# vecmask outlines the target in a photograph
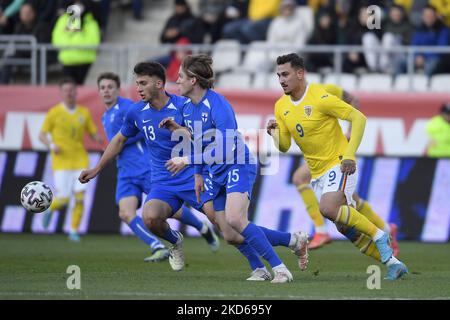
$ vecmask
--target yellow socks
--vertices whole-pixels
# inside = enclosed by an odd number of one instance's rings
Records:
[[[72,213],[71,230],[76,232],[77,231],[80,224],[84,209],[84,193],[79,193],[75,194],[75,200],[76,200],[74,208]]]
[[[314,192],[311,188],[309,184],[304,184],[297,187],[297,189],[299,192],[306,207],[307,212],[313,221],[316,231],[320,233],[321,230],[321,229],[325,228],[321,233],[327,233],[325,221],[319,209],[319,204]]]
[[[367,201],[366,201],[362,199],[358,202],[357,210],[362,214],[380,229],[384,230],[386,229],[386,225],[384,221],[375,213]]]
[[[374,241],[367,236],[361,233],[357,240],[353,242],[356,247],[359,248],[360,252],[368,256],[373,258],[378,261],[381,261],[380,253],[379,252]]]
[[[54,198],[50,206],[50,210],[53,211],[58,210],[67,205],[69,201],[69,198]]]
[[[338,222],[348,227],[353,228],[361,233],[368,235],[372,240],[377,234],[378,228],[363,215],[356,210],[352,207],[348,206],[341,206],[339,210],[338,214],[336,218],[336,222]]]

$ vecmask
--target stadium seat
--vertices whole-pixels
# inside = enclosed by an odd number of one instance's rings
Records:
[[[267,42],[263,41],[253,41],[249,46],[242,63],[240,67],[241,70],[252,72],[256,72],[267,71],[272,70],[275,63],[275,61],[271,61]]]
[[[450,74],[438,74],[440,75],[436,75],[432,76],[430,83],[430,90],[436,92],[450,92]]]
[[[251,87],[254,89],[266,89],[268,86],[268,81],[269,73],[262,72],[258,72],[254,74],[254,76]]]
[[[412,87],[410,90],[409,83],[409,76],[405,74],[401,74],[396,77],[394,84],[394,90],[396,91],[405,92],[409,91],[418,92],[423,92],[428,91],[428,79],[426,75],[420,74],[414,74],[412,77]]]
[[[233,70],[239,66],[241,58],[241,51],[239,42],[235,40],[219,40],[215,45],[212,54],[213,62],[215,71],[219,73],[221,72]]]
[[[229,89],[249,89],[251,86],[251,74],[244,72],[232,72],[228,73],[221,74],[218,80],[217,85],[218,88]]]
[[[317,73],[311,73],[307,72],[305,76],[308,83],[321,83],[321,75]]]
[[[357,79],[356,75],[352,74],[346,74],[344,73],[339,75],[339,78],[337,74],[332,73],[325,76],[324,79],[323,83],[326,84],[333,84],[341,86],[344,90],[349,91],[353,91],[356,89],[357,85]]]
[[[392,87],[393,83],[391,76],[387,74],[364,74],[360,76],[359,86],[359,90],[371,92],[392,91]]]

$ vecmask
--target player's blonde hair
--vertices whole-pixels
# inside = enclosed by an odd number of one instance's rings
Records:
[[[182,64],[182,68],[188,77],[196,78],[200,87],[204,89],[208,89],[213,88],[214,82],[214,72],[212,67],[213,61],[211,57],[202,53],[197,55],[189,55],[185,57]]]

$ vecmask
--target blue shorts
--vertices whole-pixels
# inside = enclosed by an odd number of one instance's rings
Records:
[[[178,187],[165,186],[159,185],[154,185],[152,189],[146,198],[145,202],[155,199],[166,202],[172,209],[172,214],[174,214],[182,207],[183,203],[186,203],[197,210],[202,211],[201,209],[206,202],[213,200],[214,194],[213,192],[201,192],[200,203],[197,202],[197,198],[194,189],[190,190],[178,190],[177,191]],[[194,184],[192,182],[192,187]]]
[[[140,207],[142,196],[143,193],[148,194],[151,189],[151,180],[149,174],[141,177],[130,177],[118,178],[116,189],[116,203],[119,204],[119,201],[123,198],[133,196],[137,197],[138,201],[138,207]]]
[[[218,175],[210,177],[211,185],[210,189],[212,190],[214,197],[213,202],[215,211],[221,211],[225,210],[226,194],[236,192],[244,193],[247,192],[249,200],[251,200],[252,190],[256,179],[257,169],[257,164],[235,164],[227,166],[229,167]],[[205,180],[205,189],[206,187],[206,178]]]

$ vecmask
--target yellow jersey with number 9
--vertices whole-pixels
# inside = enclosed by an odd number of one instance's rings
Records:
[[[50,109],[45,118],[41,131],[50,134],[52,138],[52,142],[60,148],[60,153],[56,154],[52,151],[52,166],[53,170],[73,170],[84,169],[88,167],[88,155],[83,143],[84,135],[87,132],[92,135],[96,133],[97,129],[87,108],[77,105],[74,110],[70,110],[61,103]]]
[[[281,151],[285,152],[289,149],[292,137],[301,150],[310,169],[313,178],[318,178],[335,165],[339,164],[347,149],[348,142],[338,122],[338,118],[348,120],[348,115],[352,112],[353,107],[329,92],[324,84],[308,84],[302,98],[298,101],[292,101],[290,95],[284,95],[275,103],[275,114],[280,132],[279,147]],[[342,96],[342,89],[332,85],[328,90],[338,93]]]

